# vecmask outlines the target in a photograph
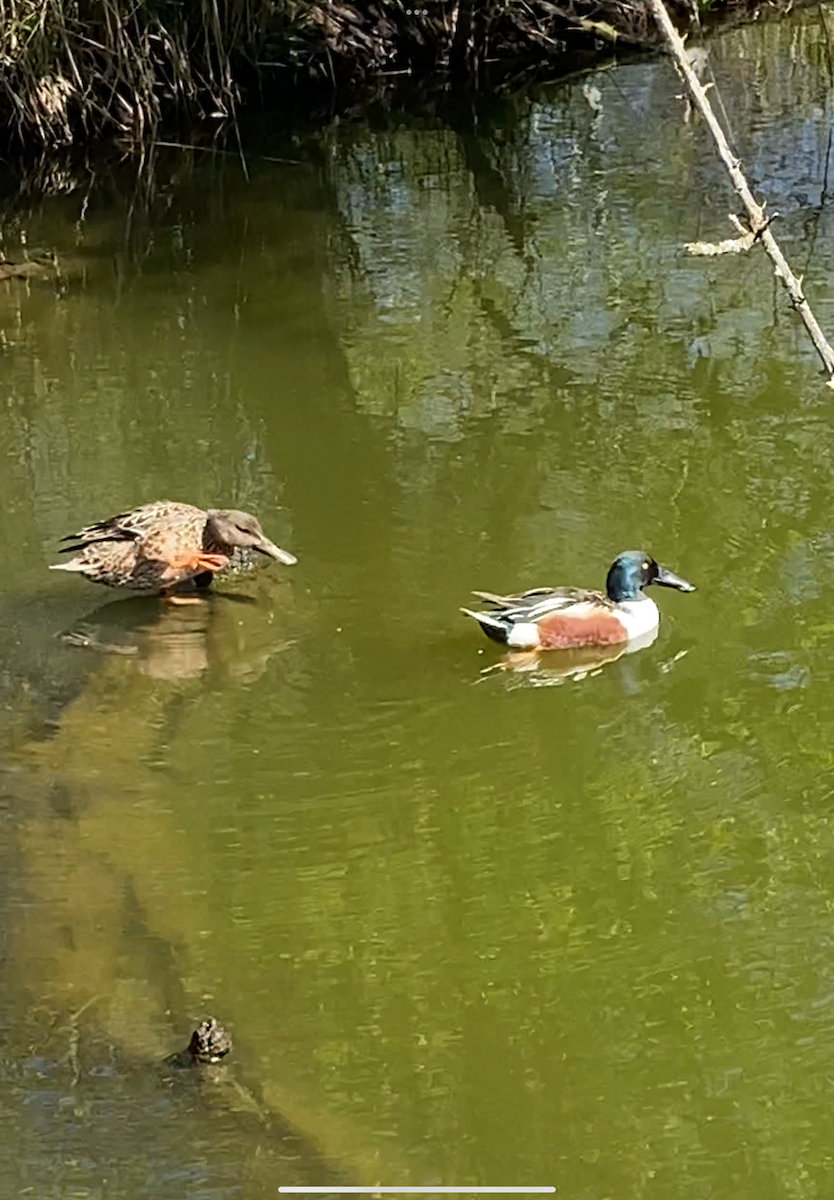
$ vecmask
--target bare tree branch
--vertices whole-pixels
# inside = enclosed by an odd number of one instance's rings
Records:
[[[704,118],[715,140],[719,154],[730,176],[734,189],[741,199],[747,213],[751,237],[750,246],[759,240],[773,262],[775,276],[780,279],[788,292],[793,306],[799,314],[829,377],[828,384],[834,388],[834,354],[803,294],[800,279],[794,275],[769,227],[771,218],[766,218],[763,207],[755,200],[740,166],[739,161],[732,152],[707,96],[689,60],[683,41],[673,25],[662,0],[650,0],[651,9],[660,30],[667,42],[682,76],[694,101]],[[727,252],[713,248],[709,253]]]

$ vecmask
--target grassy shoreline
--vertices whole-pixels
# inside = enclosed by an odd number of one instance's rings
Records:
[[[508,86],[535,74],[588,61],[589,55],[609,53],[618,44],[655,48],[660,43],[645,0],[485,0],[355,0],[137,0],[0,0],[0,113],[7,145],[42,150],[118,137],[141,145],[162,122],[233,118],[245,107],[272,95],[296,91],[347,100],[406,79],[411,84],[429,81],[442,92]],[[680,29],[753,17],[775,6],[752,0],[701,0],[701,11],[677,0],[669,7]]]

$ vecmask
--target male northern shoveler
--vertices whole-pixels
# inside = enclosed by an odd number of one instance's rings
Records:
[[[654,602],[641,592],[645,586],[657,584],[688,592],[695,591],[694,586],[658,564],[646,553],[631,551],[619,555],[607,573],[606,594],[574,588],[541,588],[514,595],[501,596],[483,592],[472,593],[493,606],[489,612],[475,612],[465,608],[460,611],[476,619],[489,638],[515,649],[564,649],[585,646],[604,646],[627,642],[652,632],[659,625],[659,612]]]
[[[236,549],[253,550],[292,566],[296,561],[295,557],[277,546],[265,536],[255,516],[237,510],[201,509],[185,504],[159,500],[95,523],[61,540],[74,543],[60,552],[77,555],[65,563],[55,564],[50,568],[80,573],[90,580],[112,587],[152,593],[166,593],[188,580],[210,583],[212,575],[227,568]]]

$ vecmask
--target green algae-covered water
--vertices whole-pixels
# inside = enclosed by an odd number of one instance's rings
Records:
[[[822,1198],[830,1193],[834,1089],[834,479],[834,400],[763,256],[687,259],[681,242],[728,237],[732,200],[702,126],[682,121],[681,86],[668,63],[641,59],[491,109],[475,130],[407,118],[287,136],[262,123],[244,136],[248,180],[237,157],[161,150],[138,190],[131,169],[56,172],[48,198],[6,203],[5,248],[57,247],[61,279],[1,285],[0,417],[0,1192],[3,1196],[262,1198],[290,1184],[550,1185],[570,1200]],[[779,212],[778,233],[830,338],[834,336],[830,134],[834,111],[824,31],[817,12],[733,33],[710,44],[714,72],[747,173]],[[162,606],[47,572],[61,534],[154,497],[247,508],[300,562],[220,583],[206,605]],[[556,659],[511,668],[458,609],[473,588],[505,591],[552,583],[599,587],[616,552],[641,547],[699,586],[693,596],[657,589],[661,631],[650,647],[565,678]],[[222,1018],[236,1040],[226,1079],[171,1079],[157,1065],[207,1012]]]

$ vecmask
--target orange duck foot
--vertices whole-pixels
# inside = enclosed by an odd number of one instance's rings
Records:
[[[185,571],[195,574],[206,572],[216,573],[223,570],[229,566],[230,559],[222,554],[214,554],[201,551],[197,553],[170,560],[169,568],[178,571]]]

